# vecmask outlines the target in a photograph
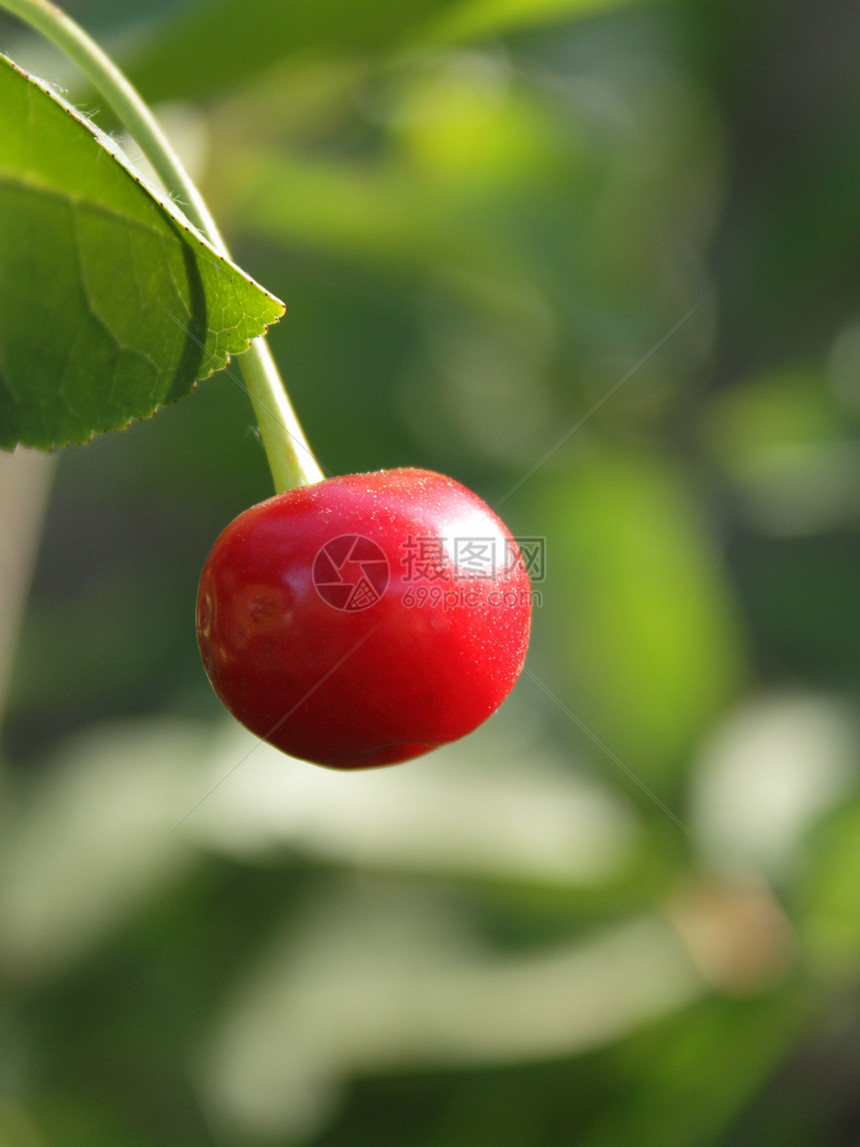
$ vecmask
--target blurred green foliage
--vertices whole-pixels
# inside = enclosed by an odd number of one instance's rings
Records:
[[[452,473],[499,507],[515,534],[546,538],[547,563],[527,672],[502,712],[467,741],[398,769],[340,777],[259,749],[219,711],[198,661],[192,620],[197,578],[212,539],[230,518],[271,491],[249,404],[233,374],[222,373],[152,420],[60,455],[6,702],[0,799],[0,1143],[23,1147],[277,1146],[590,1147],[855,1144],[860,1025],[855,1002],[860,945],[858,745],[860,490],[860,236],[854,202],[860,164],[857,12],[845,2],[451,0],[446,3],[80,3],[68,8],[115,50],[188,157],[241,266],[289,305],[270,341],[313,445],[332,473],[412,463]],[[42,50],[6,22],[4,48],[30,67]]]

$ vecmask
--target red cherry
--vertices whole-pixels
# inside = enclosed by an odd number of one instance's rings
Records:
[[[340,769],[390,764],[417,756],[471,732],[497,709],[514,685],[526,658],[531,608],[529,580],[517,545],[501,521],[480,498],[450,478],[422,470],[402,469],[334,478],[280,494],[246,510],[217,539],[204,566],[198,595],[197,628],[202,659],[215,692],[236,718],[256,735],[295,757]]]

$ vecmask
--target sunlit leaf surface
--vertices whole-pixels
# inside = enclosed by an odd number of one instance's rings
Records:
[[[123,427],[181,396],[243,349],[282,313],[282,305],[209,246],[169,201],[158,199],[132,171],[113,144],[47,88],[0,57],[0,445],[8,449],[19,443],[45,448],[88,440],[96,432]]]

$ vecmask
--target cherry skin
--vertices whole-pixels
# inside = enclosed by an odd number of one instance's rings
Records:
[[[216,694],[237,719],[253,733],[294,757],[341,769],[386,765],[418,756],[471,732],[495,711],[513,687],[525,660],[532,607],[529,580],[517,545],[501,521],[479,497],[449,477],[418,469],[398,469],[332,478],[273,497],[242,512],[218,537],[205,564],[198,593],[197,632],[203,663]]]

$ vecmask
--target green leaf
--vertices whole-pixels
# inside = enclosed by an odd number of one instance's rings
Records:
[[[283,313],[283,305],[210,247],[173,204],[145,186],[109,138],[98,131],[45,86],[0,55],[0,448],[11,449],[18,443],[43,448],[89,440],[95,433],[124,426],[185,394],[242,350]]]

